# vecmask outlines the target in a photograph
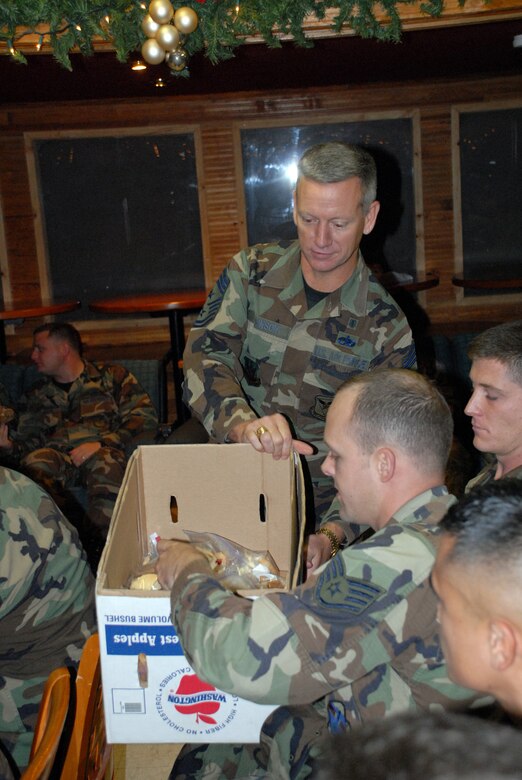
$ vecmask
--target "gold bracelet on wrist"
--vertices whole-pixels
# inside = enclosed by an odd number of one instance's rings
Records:
[[[331,553],[330,557],[333,558],[338,552],[341,546],[338,537],[330,529],[325,527],[321,527],[317,532],[317,534],[324,534],[329,539],[331,546]]]

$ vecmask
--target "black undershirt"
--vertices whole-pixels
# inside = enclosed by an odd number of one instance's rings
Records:
[[[308,309],[310,309],[327,296],[330,292],[319,291],[309,286],[303,275],[303,282],[307,301]]]

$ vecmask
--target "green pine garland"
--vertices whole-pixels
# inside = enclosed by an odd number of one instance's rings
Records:
[[[215,64],[233,56],[234,49],[243,43],[246,36],[260,35],[269,47],[281,46],[280,39],[274,34],[273,29],[292,35],[297,45],[312,47],[313,43],[303,32],[304,17],[314,14],[320,20],[325,17],[327,9],[336,9],[337,13],[332,25],[332,32],[340,32],[342,25],[349,25],[360,37],[399,42],[401,34],[400,7],[410,4],[415,0],[342,0],[335,2],[323,0],[171,0],[175,8],[187,6],[195,10],[199,20],[198,28],[187,37],[184,45],[189,55],[201,51]],[[40,39],[51,45],[55,59],[71,71],[70,51],[76,47],[85,55],[93,54],[93,37],[112,42],[118,59],[124,63],[132,52],[138,51],[145,38],[140,24],[147,11],[148,0],[34,0],[0,0],[0,42],[5,43],[11,56],[19,62],[26,63],[26,58],[17,46],[27,33],[34,33],[40,25]],[[429,16],[439,16],[443,9],[443,0],[429,0],[420,7]],[[389,17],[389,23],[384,24],[377,19],[376,12],[384,11]],[[465,0],[459,0],[460,6],[464,5]]]

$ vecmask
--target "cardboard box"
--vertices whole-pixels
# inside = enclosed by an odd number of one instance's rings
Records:
[[[164,445],[140,447],[130,459],[116,505],[97,575],[96,598],[107,736],[110,743],[205,742],[245,743],[258,741],[261,725],[275,707],[255,704],[220,691],[200,681],[187,662],[170,618],[170,593],[166,591],[137,591],[128,589],[128,584],[142,563],[149,549],[149,535],[154,532],[164,539],[186,539],[184,529],[217,533],[253,550],[269,551],[291,587],[299,578],[304,522],[304,492],[299,460],[275,461],[270,455],[257,453],[250,445],[197,444],[193,445]],[[143,688],[138,675],[138,654],[145,654],[147,683]]]

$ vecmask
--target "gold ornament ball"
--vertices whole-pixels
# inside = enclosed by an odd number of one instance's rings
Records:
[[[174,24],[181,33],[187,35],[193,32],[198,27],[198,17],[196,13],[192,8],[186,7],[181,7],[174,13]]]
[[[150,38],[154,37],[159,29],[160,25],[151,18],[150,14],[147,14],[142,21],[142,29],[145,34]]]
[[[171,24],[160,25],[155,37],[157,41],[165,51],[174,51],[179,44],[180,38],[180,34],[177,28]]]
[[[188,57],[187,53],[183,48],[179,48],[175,51],[170,53],[167,58],[167,63],[169,68],[174,71],[182,71],[186,66],[187,61]]]
[[[153,21],[161,25],[169,22],[172,18],[174,14],[174,10],[170,0],[152,0],[149,6],[149,13]]]
[[[144,59],[150,64],[156,65],[164,61],[165,57],[165,51],[154,38],[150,38],[143,43],[141,50]]]

